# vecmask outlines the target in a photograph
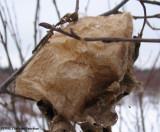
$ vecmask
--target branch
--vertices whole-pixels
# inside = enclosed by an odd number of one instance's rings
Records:
[[[160,2],[154,1],[143,0],[144,3],[156,5],[160,5]]]
[[[55,6],[58,17],[59,21],[61,19],[59,10],[58,9],[57,5],[56,0],[53,0],[54,6]]]
[[[87,14],[87,12],[90,2],[90,0],[88,0],[87,4],[85,8],[85,14]]]
[[[13,68],[9,54],[7,46],[7,39],[8,41],[7,34],[6,23],[2,15],[1,11],[0,10],[0,15],[3,27],[5,36],[5,42],[2,35],[0,31],[0,35],[1,41],[5,50],[9,64],[9,69],[10,67],[11,72],[13,72]]]
[[[11,36],[12,36],[14,41],[15,41],[16,46],[20,57],[21,63],[22,64],[24,60],[21,49],[19,45],[19,42],[17,37],[16,34],[13,24],[13,22],[11,18],[12,18],[9,10],[8,5],[6,2],[7,1],[4,1],[6,8],[9,19],[10,24],[10,28],[8,24],[8,26],[9,32],[10,30]]]
[[[70,28],[70,33],[69,33],[65,31],[60,28],[57,28],[47,23],[41,23],[38,25],[48,29],[52,29],[51,30],[59,32],[65,35],[73,38],[77,40],[92,41],[101,41],[105,43],[114,42],[119,42],[123,41],[130,42],[152,42],[159,43],[160,41],[160,39],[150,39],[144,38],[146,39],[142,38],[144,39],[140,38],[122,38],[106,37],[99,37],[89,38],[85,37],[87,38],[82,38],[76,34],[75,33],[72,28],[71,30]]]
[[[151,29],[156,30],[160,30],[160,28],[156,28],[152,26],[149,22],[148,20],[147,23],[147,24]]]
[[[143,0],[140,0],[140,2],[143,8],[144,12],[144,20],[143,25],[141,31],[138,36],[139,37],[141,38],[143,33],[144,28],[146,23],[146,8],[143,2]]]
[[[79,5],[79,0],[76,0],[76,6],[75,11],[78,15]]]
[[[115,7],[111,10],[105,13],[99,15],[102,16],[108,16],[112,14],[116,14],[120,12],[118,12],[119,8],[120,8],[130,0],[124,0]]]
[[[146,16],[146,18],[160,18],[160,14],[156,14],[154,15]],[[135,19],[144,19],[145,16],[131,16]]]
[[[40,6],[40,0],[37,0],[36,10],[35,15],[34,28],[34,43],[36,47],[37,44],[37,25],[39,12]]]
[[[22,96],[20,95],[13,94],[13,93],[8,91],[7,88],[10,83],[16,78],[16,76],[20,74],[27,65],[33,58],[36,54],[36,53],[32,55],[23,65],[10,76],[6,81],[1,84],[0,89],[0,94],[7,94],[12,95],[17,97],[21,97],[22,99]],[[26,98],[25,96],[24,98]],[[29,99],[28,97],[27,99]]]

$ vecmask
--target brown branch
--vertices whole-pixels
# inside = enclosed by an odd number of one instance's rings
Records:
[[[148,85],[153,78],[152,75],[153,77],[153,73],[156,65],[160,56],[160,50],[156,58],[151,70],[150,71],[146,81],[145,80],[144,87],[146,87]]]
[[[79,0],[76,0],[76,6],[75,11],[78,15],[79,5]]]
[[[160,5],[160,2],[156,1],[153,1],[143,0],[144,3],[156,5]]]
[[[146,22],[146,15],[147,17],[146,12],[146,8],[143,2],[143,0],[140,0],[140,2],[143,8],[144,12],[144,20],[143,25],[141,31],[138,36],[139,37],[141,38],[143,34],[143,32]]]
[[[57,5],[56,0],[53,0],[53,3],[55,7],[58,17],[59,21],[61,19],[59,10],[58,9]]]
[[[27,65],[33,58],[35,55],[34,53],[21,67],[17,70],[5,81],[1,84],[0,89],[0,94],[6,94],[13,95],[13,93],[9,92],[7,89],[8,85],[16,78],[16,76],[20,74]],[[14,94],[15,96],[20,97],[19,95]]]
[[[2,35],[0,31],[0,35],[1,41],[5,50],[9,64],[9,69],[10,67],[11,72],[13,72],[13,68],[9,54],[7,46],[7,42],[8,38],[7,40],[7,34],[6,23],[2,15],[1,11],[0,10],[0,15],[3,27],[4,31],[5,38],[5,42]]]
[[[106,37],[99,37],[89,38],[85,37],[87,38],[82,38],[73,32],[73,29],[70,29],[70,33],[69,33],[65,31],[60,28],[57,28],[47,23],[40,23],[39,25],[43,27],[49,29],[53,29],[51,30],[59,32],[65,35],[73,38],[77,40],[92,41],[101,41],[105,43],[114,42],[119,42],[123,41],[132,42],[152,42],[159,43],[160,41],[160,39],[150,39],[142,38],[144,39],[140,38],[122,38]]]
[[[18,39],[15,32],[13,24],[10,13],[8,6],[6,2],[7,1],[4,1],[6,8],[8,16],[9,21],[8,19],[9,23],[7,23],[7,17],[6,19],[7,27],[9,30],[13,39],[15,42],[19,55],[21,61],[21,65],[22,64],[24,60],[21,49],[19,45]],[[2,9],[2,10],[5,15],[5,12],[3,8]]]
[[[154,15],[146,16],[147,20],[149,18],[160,18],[160,14],[156,14]],[[131,16],[135,19],[144,19],[144,16]]]
[[[36,101],[34,99],[27,97],[17,94],[13,93],[14,92],[7,91],[6,94],[13,96],[11,97],[17,97],[25,100]]]
[[[40,4],[40,0],[37,0],[36,9],[35,15],[34,28],[34,44],[36,48],[37,42],[37,24],[39,19],[38,15],[39,17]]]
[[[22,64],[24,60],[21,49],[19,45],[18,38],[17,38],[15,30],[13,24],[10,13],[8,6],[6,2],[7,1],[4,1],[6,8],[9,19],[10,24],[9,22],[10,26],[9,28],[9,25],[7,26],[10,32],[12,37],[15,42],[19,55],[21,61],[21,65]],[[7,22],[7,21],[6,20],[6,22]]]
[[[119,9],[120,8],[130,0],[123,0],[122,2],[118,4],[118,5],[111,10],[105,13],[99,15],[102,16],[108,16],[112,14],[116,14],[120,12],[118,11]]]
[[[156,30],[160,30],[160,28],[156,28],[152,26],[149,22],[150,21],[146,21],[147,24],[151,29]]]
[[[5,104],[0,102],[0,105],[6,109],[10,112],[12,113],[13,112],[12,109],[11,109],[6,106],[5,105]]]
[[[90,2],[90,0],[88,0],[87,4],[85,8],[85,14],[87,14],[87,12]]]

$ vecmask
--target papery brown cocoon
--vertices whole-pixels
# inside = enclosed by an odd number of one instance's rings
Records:
[[[103,101],[100,101],[100,106],[97,105],[101,97],[104,101],[104,105],[110,104],[113,100],[115,100],[123,93],[127,91],[129,93],[134,85],[135,81],[133,71],[133,66],[134,60],[133,58],[135,50],[135,44],[131,42],[116,42],[104,43],[100,41],[93,41],[89,42],[83,41],[79,41],[72,38],[59,33],[55,33],[49,40],[40,50],[33,59],[26,67],[21,74],[17,77],[16,82],[16,91],[17,93],[34,99],[38,101],[43,99],[47,100],[51,103],[58,113],[68,120],[75,120],[77,121],[82,119],[82,117],[92,118],[98,123],[101,119],[103,124],[107,123],[101,118],[105,118],[101,109],[101,107],[99,113],[97,108],[103,106]],[[63,30],[70,32],[71,27],[75,33],[81,37],[118,37],[131,38],[133,30],[132,19],[131,15],[128,13],[123,13],[125,14],[120,14],[106,17],[102,16],[92,17],[85,17],[81,18],[75,23],[71,23]],[[93,114],[89,114],[90,109],[95,108]],[[100,116],[96,115],[97,112]]]

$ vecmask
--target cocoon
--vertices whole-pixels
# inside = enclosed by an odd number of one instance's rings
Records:
[[[114,114],[114,102],[118,101],[118,99],[126,93],[128,94],[135,85],[135,80],[133,72],[134,55],[135,49],[135,44],[130,42],[118,42],[104,43],[100,41],[95,41],[89,42],[76,40],[72,38],[56,32],[49,40],[38,52],[31,62],[26,67],[16,80],[16,93],[38,100],[45,100],[49,101],[57,112],[59,114],[69,121],[69,120],[78,121],[89,121],[95,122],[105,127],[113,125],[117,119],[117,115]],[[128,38],[132,37],[133,26],[132,25],[132,17],[128,12],[123,14],[115,15],[107,17],[102,16],[81,18],[75,23],[70,23],[63,29],[68,32],[71,27],[77,35],[83,37],[123,37]],[[105,117],[112,115],[112,118],[107,118]]]

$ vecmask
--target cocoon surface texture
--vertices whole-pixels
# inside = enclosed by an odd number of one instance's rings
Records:
[[[130,42],[118,42],[104,43],[100,41],[95,41],[89,42],[76,40],[72,38],[56,32],[49,40],[38,52],[31,62],[26,67],[16,80],[16,91],[17,93],[34,99],[38,101],[43,99],[49,101],[57,112],[59,114],[68,120],[79,121],[83,121],[87,120],[88,122],[92,121],[107,127],[113,125],[117,119],[117,115],[113,116],[114,119],[106,119],[107,113],[114,113],[114,106],[112,105],[122,94],[130,92],[135,83],[133,72],[134,55],[135,49],[135,44]],[[71,27],[75,33],[81,37],[120,37],[131,38],[133,29],[132,24],[132,17],[128,12],[123,14],[106,17],[101,16],[80,18],[76,23],[70,23],[64,30],[69,32]]]

